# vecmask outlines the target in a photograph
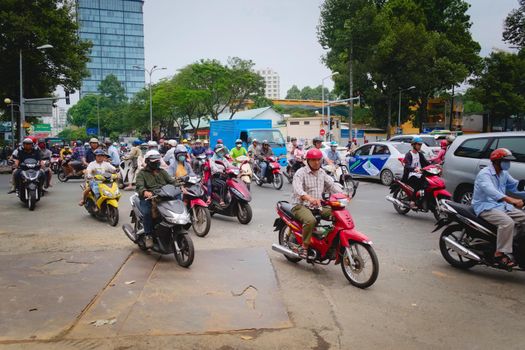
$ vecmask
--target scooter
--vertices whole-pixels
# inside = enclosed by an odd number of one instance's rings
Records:
[[[191,225],[191,217],[183,202],[177,198],[181,196],[181,189],[171,185],[166,185],[152,193],[155,194],[147,200],[155,200],[155,206],[154,225],[153,238],[154,244],[152,250],[161,254],[174,254],[175,259],[180,266],[185,267],[189,267],[193,262],[195,253],[193,243],[190,236],[187,234],[187,230]],[[128,224],[123,225],[123,230],[128,238],[134,243],[138,245],[141,250],[148,250],[144,244],[143,214],[140,210],[140,200],[138,194],[134,194],[130,199],[132,208],[130,213],[132,225]]]
[[[204,237],[209,233],[211,225],[211,215],[207,205],[204,199],[206,197],[204,188],[201,182],[201,177],[187,177],[182,188],[183,200],[191,216],[192,228],[195,234],[200,237]]]
[[[71,179],[82,179],[84,176],[84,171],[86,168],[80,161],[76,161],[72,160],[71,156],[67,155],[61,165],[61,167],[57,175],[58,180],[61,182],[66,182]],[[66,174],[66,167],[70,162],[73,169],[73,173],[68,176]]]
[[[268,163],[265,174],[263,174],[263,178],[260,178],[258,175],[260,168],[258,165],[258,170],[253,175],[258,186],[261,186],[266,183],[271,183],[276,190],[280,190],[283,185],[283,177],[280,171],[281,167],[280,163],[278,161],[275,157],[271,156],[266,158],[262,161]]]
[[[239,178],[245,183],[248,190],[250,190],[252,179],[253,174],[250,157],[245,156],[238,156],[234,161],[234,165],[238,166],[240,171]]]
[[[128,158],[124,156],[119,166],[119,181],[118,179],[119,188],[122,189],[135,183],[136,172],[136,168],[133,167],[133,163],[132,159],[128,159]]]
[[[472,207],[464,204],[456,203],[450,200],[445,200],[442,204],[442,210],[447,214],[446,218],[439,221],[436,225],[435,232],[445,227],[440,236],[439,243],[440,251],[443,257],[451,266],[462,269],[468,269],[478,265],[484,265],[489,267],[511,271],[525,271],[525,235],[523,231],[513,239],[513,255],[519,265],[515,267],[510,267],[502,265],[494,260],[494,254],[496,250],[497,236],[497,226],[493,225],[476,215]]]
[[[323,170],[337,182],[342,186],[344,191],[350,198],[354,198],[356,194],[359,182],[352,177],[348,170],[348,167],[340,161],[338,161],[333,165],[324,165]]]
[[[324,195],[321,205],[332,207],[332,223],[321,225],[320,210],[316,209],[313,211],[318,223],[313,232],[308,253],[308,261],[315,264],[327,265],[334,260],[336,265],[341,264],[342,271],[347,280],[353,285],[360,288],[366,288],[370,286],[376,281],[379,271],[379,263],[370,239],[362,233],[356,230],[352,216],[345,208],[350,199],[343,193],[337,193],[330,196]],[[302,224],[294,216],[292,212],[293,205],[285,201],[278,201],[277,206],[277,213],[279,217],[274,222],[274,231],[278,232],[278,244],[272,244],[272,250],[283,254],[286,259],[294,263],[300,262],[304,258],[297,252],[302,243]]]
[[[294,175],[295,175],[296,171],[305,166],[304,160],[302,159],[293,159],[293,161],[289,161],[285,169],[282,173],[287,179],[289,183],[292,183]]]
[[[423,180],[426,184],[425,189],[419,190],[416,194],[416,204],[417,208],[414,209],[410,207],[410,199],[412,198],[414,190],[407,184],[398,179],[394,179],[394,181],[390,187],[390,191],[391,195],[386,196],[386,200],[393,203],[395,209],[399,214],[404,215],[411,210],[418,212],[432,212],[437,222],[444,217],[441,204],[443,200],[450,200],[453,196],[446,190],[445,182],[440,176],[442,171],[440,166],[433,165],[429,165],[422,169]]]
[[[194,173],[202,177],[204,169],[204,164],[206,163],[207,159],[207,155],[204,153],[203,153],[196,156],[196,161],[194,165]]]
[[[54,174],[58,174],[59,171],[61,166],[62,161],[59,154],[52,154],[50,167]]]
[[[238,220],[241,224],[248,224],[252,218],[252,210],[249,203],[251,200],[251,194],[244,182],[238,179],[240,171],[237,167],[230,167],[225,170],[225,175],[221,177],[212,177],[212,193],[208,194],[211,198],[211,203],[209,209],[212,216],[216,213],[221,215],[230,216],[236,216]],[[226,186],[225,193],[225,198],[220,197],[221,187]],[[227,205],[225,207],[221,206],[221,200]],[[215,161],[216,163],[224,165],[221,161]],[[224,182],[221,186],[221,181]]]
[[[21,169],[19,183],[16,189],[16,192],[19,198],[28,208],[31,212],[35,209],[36,203],[44,195],[43,186],[45,179],[45,174],[40,168],[40,162],[34,159],[30,158],[19,164]]]
[[[119,219],[119,215],[118,202],[121,196],[117,183],[117,174],[106,173],[94,175],[94,179],[97,183],[99,192],[99,196],[97,199],[92,191],[90,191],[84,205],[85,209],[93,216],[102,219],[107,219],[109,224],[112,226],[117,226]],[[80,186],[84,189],[84,183]]]

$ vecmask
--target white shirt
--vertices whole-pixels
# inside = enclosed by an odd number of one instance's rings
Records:
[[[108,162],[96,163],[98,162],[94,161],[90,163],[89,164],[86,170],[86,177],[90,178],[98,174],[103,174],[108,172],[113,173],[117,170],[117,169]]]
[[[173,159],[174,161],[174,156],[175,148],[177,147],[171,147],[166,153],[164,157],[163,158],[164,162],[168,165],[170,165],[172,161]]]
[[[412,152],[412,162],[411,167],[415,169],[416,168],[421,168],[420,156],[419,152],[415,153]],[[409,173],[409,177],[414,176],[419,177],[417,178],[421,177],[422,174],[421,173],[411,172]]]

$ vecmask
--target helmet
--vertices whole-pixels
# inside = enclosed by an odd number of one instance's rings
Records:
[[[194,141],[196,142],[194,143],[198,144],[202,144],[202,140],[200,139],[198,139]]]
[[[31,139],[32,143],[37,144],[38,142],[38,138],[37,138],[34,136],[28,136],[29,139]]]
[[[209,146],[209,140],[205,139],[203,142],[203,144],[208,144]]]
[[[335,141],[331,141],[330,143],[330,147],[338,147],[338,143]]]
[[[218,139],[217,142],[217,144],[223,144],[223,140],[222,139]]]
[[[517,159],[513,156],[511,151],[505,148],[499,148],[495,150],[490,154],[490,160],[494,162],[494,161],[501,160],[506,160],[510,161],[515,160]]]
[[[446,139],[450,144],[454,142],[452,141],[454,141],[456,137],[453,135],[448,135],[446,138]]]
[[[318,137],[314,137],[312,141],[313,145],[314,144],[317,142],[323,142],[323,139],[321,137],[317,136]]]
[[[300,149],[302,149],[304,145],[303,142],[298,142],[297,147]]]
[[[252,141],[252,143],[258,143],[258,141],[255,137]]]
[[[221,144],[217,144],[215,147],[215,150],[214,150],[217,155],[221,155],[219,154],[225,155],[226,151],[225,147]]]
[[[103,155],[104,156],[108,156],[106,152],[105,151],[101,149],[98,149],[94,151],[95,156]]]
[[[296,137],[292,137],[291,140],[291,142],[296,141],[297,141],[297,138]]]
[[[138,140],[135,140],[131,143],[135,146],[138,146],[142,144],[142,143],[141,141],[137,139]]]
[[[319,149],[313,148],[309,150],[308,151],[306,154],[306,159],[321,159],[323,158],[323,154],[322,153]]]
[[[107,145],[111,145],[112,143],[111,139],[107,138],[104,140],[104,143]]]
[[[186,143],[189,141],[187,139],[183,139],[182,142],[182,143]]]
[[[187,154],[187,150],[185,146],[181,145],[177,145],[174,152],[174,156],[177,157],[178,155],[182,153]]]
[[[45,142],[39,142],[38,145],[39,148],[42,149],[42,150],[46,148],[46,146]]]
[[[71,146],[67,144],[63,147],[66,149],[69,149],[70,147]]]
[[[33,145],[34,142],[33,141],[31,138],[27,137],[28,138],[24,138],[23,143],[24,144],[29,144]]]
[[[99,141],[97,138],[91,138],[89,141],[89,143],[97,143],[98,145]]]
[[[150,140],[152,141],[148,141],[147,146],[150,147],[158,147],[158,145],[156,141]]]
[[[241,145],[243,141],[241,139],[237,139],[235,142],[235,144],[237,144],[241,143]]]
[[[441,148],[445,149],[446,147],[447,149],[448,144],[449,143],[445,140],[442,140],[440,143]]]
[[[413,138],[411,142],[411,144],[421,144],[423,143],[423,139],[420,137],[417,136]]]
[[[262,145],[269,145],[269,142],[267,140],[263,140]]]
[[[151,150],[147,152],[146,153],[144,157],[146,161],[160,161],[160,157],[161,157],[159,152],[155,150]]]
[[[176,140],[173,139],[169,139],[171,140],[168,140],[168,144],[173,147],[175,147],[177,144]]]

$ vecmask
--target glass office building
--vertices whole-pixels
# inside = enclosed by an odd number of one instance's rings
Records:
[[[80,92],[80,97],[90,94],[98,93],[98,85],[108,74],[114,74],[123,85],[129,98],[145,86],[144,71],[134,68],[134,66],[144,67],[144,41],[143,18],[143,0],[76,0],[77,18],[79,25],[79,37],[85,40],[90,40],[93,44],[90,55],[90,61],[87,65],[91,75],[83,80]]]

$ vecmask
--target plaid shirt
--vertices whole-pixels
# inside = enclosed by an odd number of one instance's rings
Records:
[[[83,158],[85,158],[85,151],[84,146],[78,146],[74,148],[72,158],[76,160],[80,160]]]
[[[307,202],[303,203],[303,201],[299,198],[305,194],[321,200],[323,192],[336,193],[342,192],[340,188],[336,186],[335,182],[331,177],[327,175],[325,171],[321,169],[314,173],[308,165],[300,169],[295,173],[292,184],[293,185],[292,204],[301,204],[308,206]]]

